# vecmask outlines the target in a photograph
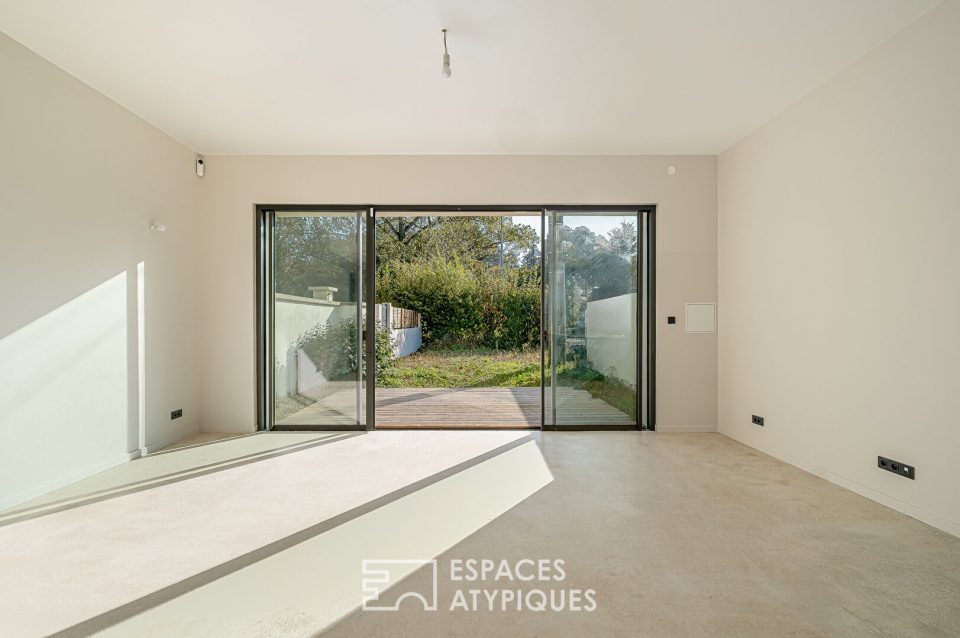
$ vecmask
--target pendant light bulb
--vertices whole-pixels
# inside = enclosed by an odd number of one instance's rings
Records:
[[[451,77],[452,73],[452,69],[450,63],[450,56],[447,47],[447,29],[445,28],[441,30],[443,34],[444,52],[442,62],[442,67],[441,71],[442,77],[447,78]]]

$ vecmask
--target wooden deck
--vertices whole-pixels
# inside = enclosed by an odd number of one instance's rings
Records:
[[[434,389],[412,388],[378,388],[376,424],[378,428],[512,428],[527,429],[540,427],[541,402],[539,388],[446,388]]]
[[[504,428],[524,429],[539,428],[541,420],[540,388],[378,388],[376,394],[376,425],[378,429],[415,428],[433,429],[450,428],[477,429]],[[557,410],[563,424],[604,425],[634,425],[633,419],[599,399],[593,398],[587,391],[570,388],[560,388],[557,399]],[[278,426],[336,425],[352,425],[356,423],[356,396],[354,391],[343,390],[335,393],[278,422]]]

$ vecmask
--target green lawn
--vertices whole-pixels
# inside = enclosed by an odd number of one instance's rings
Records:
[[[385,388],[459,388],[482,387],[540,387],[540,354],[538,350],[511,351],[450,349],[452,350],[427,350],[393,361],[388,369],[378,377],[378,386]],[[615,377],[606,376],[585,366],[578,367],[566,362],[558,370],[558,385],[584,390],[630,416],[636,416],[636,391]],[[276,419],[280,420],[313,402],[297,397],[276,397]]]
[[[423,388],[513,387],[540,387],[540,354],[538,349],[518,352],[489,350],[428,350],[395,360],[388,370],[378,378],[378,386],[388,388],[418,387]]]
[[[378,377],[378,386],[386,388],[454,388],[485,387],[540,387],[540,354],[538,350],[527,350],[519,352],[490,350],[454,350],[428,350],[395,360],[387,371]],[[562,386],[582,389],[631,416],[636,416],[635,391],[615,377],[609,377],[587,367],[575,367],[571,364],[562,364],[558,372],[558,383]]]

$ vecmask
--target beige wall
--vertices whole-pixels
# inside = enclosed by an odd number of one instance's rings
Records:
[[[8,506],[132,457],[141,445],[158,446],[199,428],[199,368],[196,360],[194,228],[199,181],[193,173],[193,152],[0,33],[0,327],[0,507]],[[145,353],[138,355],[138,265],[142,262],[145,286]],[[140,392],[144,393],[145,441],[140,438]],[[147,230],[151,219],[167,224],[169,230],[162,234]],[[184,418],[170,422],[170,410],[183,408]],[[139,382],[142,364],[146,383]]]
[[[203,360],[204,392],[202,416],[204,429],[228,431],[253,430],[255,422],[254,273],[254,203],[347,204],[574,204],[579,203],[658,204],[658,327],[657,354],[658,424],[661,429],[715,430],[716,424],[716,335],[685,335],[682,331],[683,302],[716,300],[716,157],[468,156],[328,157],[224,156],[208,158],[202,193],[204,215],[196,230],[203,236]],[[677,326],[666,326],[665,315],[680,315]],[[669,165],[678,167],[675,176],[666,174]]]
[[[960,534],[960,386],[960,153],[960,2],[946,2],[720,156],[720,323],[719,410],[721,432],[955,534]],[[916,482],[875,468],[878,454],[916,465]],[[764,428],[751,425],[750,414],[765,416]]]

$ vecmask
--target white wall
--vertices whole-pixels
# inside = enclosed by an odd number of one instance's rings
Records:
[[[274,351],[277,364],[275,368],[274,391],[278,396],[288,396],[296,393],[300,389],[306,390],[326,383],[326,379],[300,350],[294,347],[307,332],[320,325],[326,325],[335,312],[338,320],[356,316],[356,305],[333,302],[289,295],[278,295],[275,305],[273,321],[274,327]]]
[[[586,306],[585,319],[585,326],[587,357],[596,371],[606,374],[609,368],[616,369],[616,376],[631,386],[636,387],[636,348],[632,344],[636,344],[637,334],[637,293],[632,293],[588,302]]]
[[[683,302],[716,300],[716,158],[699,156],[398,156],[392,157],[209,156],[202,192],[204,253],[203,258],[203,375],[206,382],[202,412],[203,427],[212,431],[252,431],[255,425],[254,204],[298,203],[303,204],[604,204],[658,204],[658,258],[657,417],[659,429],[716,430],[716,335],[684,335],[681,327],[665,325],[666,315],[682,315]],[[677,174],[667,175],[669,165],[677,166]]]
[[[393,305],[389,303],[375,304],[378,325],[382,327],[389,327],[393,353],[393,357],[404,357],[414,353],[422,347],[422,328],[419,326],[411,328],[394,328],[392,322]]]
[[[960,535],[960,390],[960,249],[960,2],[951,0],[939,6],[719,157],[720,217],[719,254],[720,300],[719,431],[952,533]],[[916,465],[916,482],[875,468],[878,454]],[[766,417],[764,428],[751,425],[751,413]]]
[[[275,304],[273,321],[275,337],[274,350],[276,360],[273,392],[278,396],[289,396],[297,393],[318,399],[325,395],[327,379],[317,366],[301,348],[293,348],[307,332],[321,325],[334,324],[346,320],[356,320],[357,307],[354,303],[321,300],[278,293]],[[405,357],[417,351],[422,343],[422,328],[397,329],[390,327],[394,357]],[[376,304],[375,311],[381,326],[390,324],[391,304]]]
[[[0,33],[0,321],[0,507],[16,503],[136,455],[141,444],[155,447],[199,428],[199,391],[194,244],[199,181],[193,173],[193,152]],[[144,290],[145,352],[139,356],[139,290]],[[145,442],[140,435],[141,390],[144,394]],[[151,219],[169,226],[163,234],[148,230]],[[183,408],[184,418],[170,422],[170,410]]]
[[[422,345],[422,328],[418,326],[411,328],[391,328],[391,337],[393,345],[394,356],[399,357],[406,357],[418,351]]]

